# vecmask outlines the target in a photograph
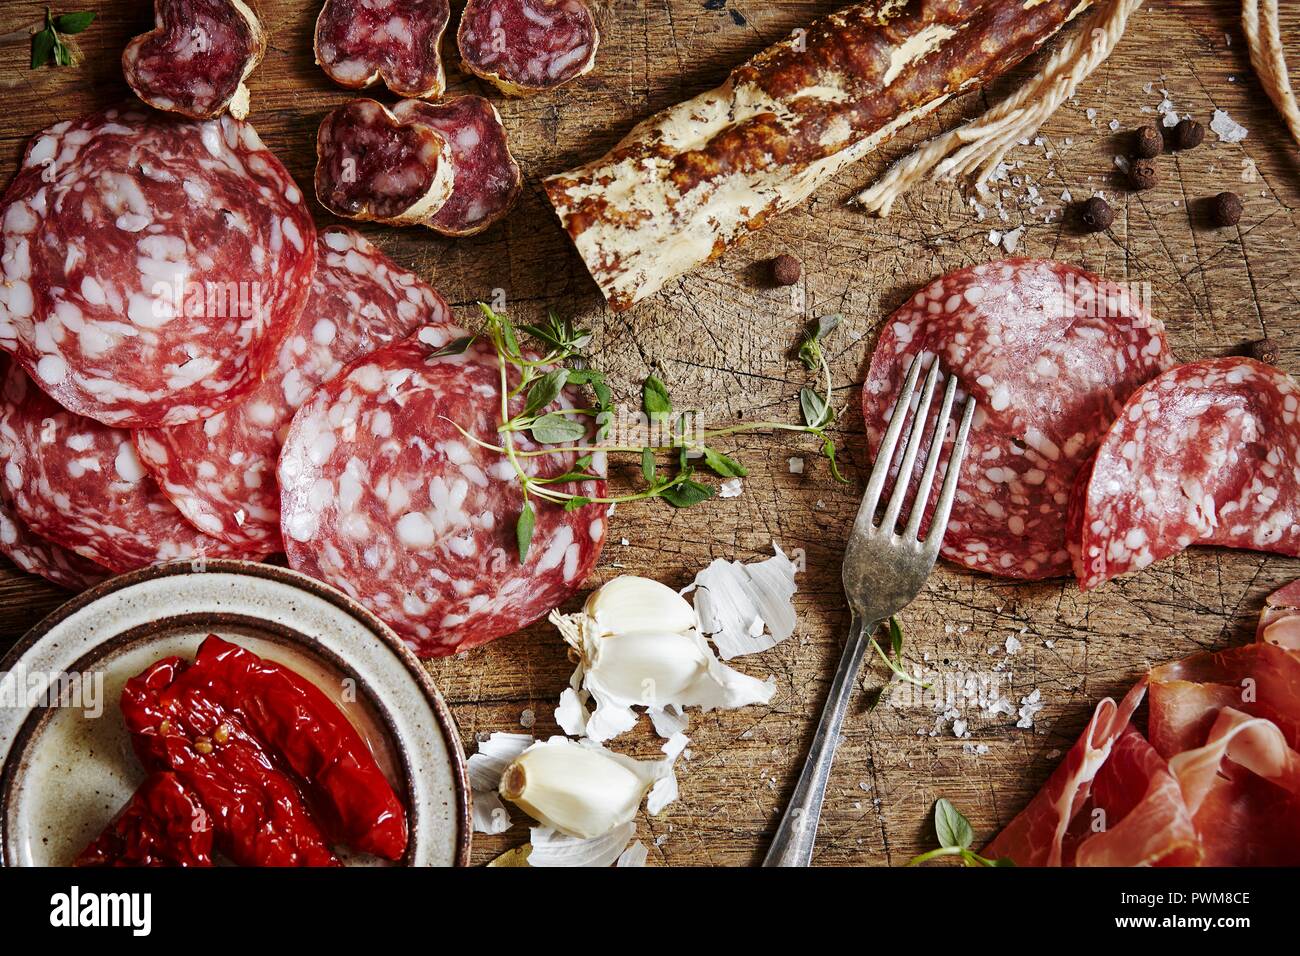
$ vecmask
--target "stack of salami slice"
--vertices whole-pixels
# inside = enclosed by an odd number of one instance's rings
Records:
[[[1074,574],[1086,590],[1199,543],[1300,556],[1300,387],[1288,374],[1248,358],[1223,358],[1174,366],[1161,325],[1131,291],[1066,263],[1013,258],[945,274],[917,293],[887,321],[874,353],[862,396],[870,451],[877,450],[908,364],[914,356],[939,366],[979,403],[942,554],[950,560],[995,575],[1029,580]]]
[[[565,510],[538,502],[532,546],[521,562],[514,529],[523,504],[518,475],[505,458],[467,439],[460,428],[495,442],[502,405],[497,354],[492,348],[442,349],[464,335],[439,293],[348,229],[317,231],[299,188],[250,125],[229,115],[201,121],[132,104],[58,124],[34,138],[0,204],[0,346],[5,350],[0,395],[0,550],[23,568],[71,589],[160,561],[220,557],[257,559],[288,550],[290,563],[360,598],[425,655],[446,654],[516,630],[560,603],[586,577],[604,543],[604,506]],[[572,454],[537,454],[525,466],[540,477],[573,471]],[[575,396],[564,393],[552,408],[574,408]],[[579,492],[598,497],[602,483],[591,481]]]

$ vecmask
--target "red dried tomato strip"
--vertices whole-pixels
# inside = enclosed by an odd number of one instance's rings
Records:
[[[184,867],[204,867],[213,865],[212,853],[214,841],[212,820],[192,790],[174,773],[159,772],[150,775],[97,839],[78,855],[74,865],[85,867],[179,866]]]

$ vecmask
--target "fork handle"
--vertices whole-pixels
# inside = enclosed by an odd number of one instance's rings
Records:
[[[855,614],[851,622],[849,636],[839,662],[801,774],[763,863],[763,867],[805,867],[810,865],[823,802],[843,721],[848,709],[857,675],[867,647],[867,635],[872,634],[879,622],[872,622],[866,628]]]

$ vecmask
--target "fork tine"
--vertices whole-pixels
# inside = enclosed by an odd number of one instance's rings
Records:
[[[925,513],[945,438],[957,386],[956,377],[949,375],[941,407],[932,433],[930,450],[917,491],[911,514],[904,532],[904,537],[909,540],[916,540]]]
[[[876,457],[858,513],[855,524],[871,524],[885,483],[887,479],[896,445],[908,412],[919,374],[922,352],[913,358]]]
[[[883,514],[880,527],[889,534],[893,532],[907,491],[910,485],[913,469],[926,429],[929,409],[936,386],[939,370],[937,355],[927,375],[921,397],[918,403],[902,461],[898,469],[895,484]]]
[[[962,420],[951,451],[940,496],[924,544],[926,551],[937,552],[946,528],[954,500],[958,477],[967,448],[967,439],[976,405],[975,398],[971,396],[966,399]],[[932,454],[938,454],[938,449],[932,449]]]

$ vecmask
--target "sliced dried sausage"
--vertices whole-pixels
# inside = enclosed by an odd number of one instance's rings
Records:
[[[441,40],[451,14],[448,0],[326,0],[317,19],[314,44],[316,61],[333,81],[345,87],[356,89],[367,87],[380,80],[394,93],[406,97],[437,98],[445,89],[445,74],[440,49]]]
[[[508,95],[522,96],[555,88],[591,70],[594,65],[599,36],[591,11],[582,0],[468,0],[458,29],[457,40],[463,64],[467,70],[490,82]]]

